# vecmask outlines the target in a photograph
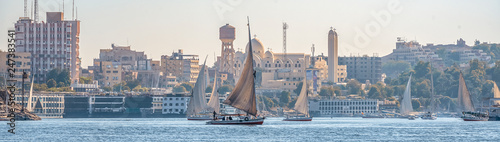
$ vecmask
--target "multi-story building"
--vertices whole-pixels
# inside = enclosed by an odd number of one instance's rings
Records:
[[[21,86],[22,82],[22,79],[23,71],[27,73],[29,75],[27,79],[24,80],[28,82],[31,80],[31,74],[30,76],[31,70],[31,53],[27,52],[15,52],[15,56],[14,60],[16,63],[14,67],[15,71],[15,76],[11,79],[9,75],[10,74],[8,70],[11,68],[8,64],[9,64],[8,57],[9,52],[4,52],[0,51],[0,76],[11,80],[16,80],[16,86]]]
[[[359,81],[360,82],[364,82],[368,79],[371,83],[375,83],[379,81],[382,81],[382,72],[381,74],[382,66],[382,61],[380,57],[376,57],[376,54],[372,57],[366,56],[368,55],[364,55],[360,57],[353,56],[347,57],[339,57],[339,65],[346,65],[347,67],[347,78],[351,79],[355,79]]]
[[[483,50],[477,50],[471,49],[473,50],[467,50],[455,51],[460,53],[460,63],[467,63],[472,60],[477,59],[480,61],[490,62],[489,61],[491,60],[491,56],[487,55],[487,53],[484,53]]]
[[[98,76],[99,83],[104,86],[111,87],[116,84],[118,84],[122,82],[122,73],[123,69],[121,63],[119,62],[103,61],[99,61],[101,62],[96,62],[95,61],[94,66],[96,66],[100,69],[98,70],[100,78]]]
[[[79,49],[80,20],[63,20],[63,12],[47,12],[47,18],[46,22],[35,21],[26,17],[20,17],[18,21],[15,23],[16,37],[16,52],[27,52],[31,53],[31,69],[36,83],[46,83],[46,74],[51,70],[57,68],[70,70],[71,83],[78,83],[79,77],[80,62]]]
[[[199,60],[198,55],[186,55],[184,54],[182,49],[179,49],[177,53],[173,52],[171,56],[166,55],[162,55],[161,58],[161,68],[165,75],[166,74],[170,74],[177,77],[177,80],[180,81],[186,82],[195,83],[199,72],[200,67],[199,66]]]
[[[187,108],[190,98],[190,97],[185,94],[168,94],[164,97],[163,98],[163,105],[162,110],[163,108],[162,114],[186,114]]]
[[[420,61],[424,61],[427,62],[432,60],[433,64],[433,66],[437,68],[441,68],[444,66],[442,62],[442,58],[441,58],[430,49],[424,48],[416,41],[410,41],[408,42],[404,39],[398,36],[396,44],[396,49],[393,49],[393,52],[383,57],[382,58],[383,62],[391,61],[405,61],[409,63],[413,66],[414,65]]]
[[[102,49],[100,50],[99,59],[94,59],[94,62],[99,61],[120,62],[122,66],[125,70],[147,70],[151,68],[149,65],[150,65],[151,59],[147,59],[147,55],[142,52],[131,50],[131,46],[123,46],[112,44],[112,49]]]
[[[375,99],[336,99],[334,100],[310,100],[309,103],[309,109],[310,113],[314,115],[325,116],[342,116],[359,115],[363,113],[365,114],[376,113],[378,112],[378,101]]]

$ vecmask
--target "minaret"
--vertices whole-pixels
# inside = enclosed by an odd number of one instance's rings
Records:
[[[338,81],[337,69],[338,65],[338,37],[336,31],[331,26],[331,30],[329,31],[328,38],[328,81],[330,81],[334,83],[337,83]]]

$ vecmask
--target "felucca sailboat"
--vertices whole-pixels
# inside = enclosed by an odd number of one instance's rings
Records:
[[[400,109],[400,113],[403,118],[407,118],[411,120],[415,120],[417,118],[413,115],[411,115],[411,112],[413,112],[412,104],[411,99],[411,80],[412,76],[411,73],[404,93],[403,96],[401,103]]]
[[[470,93],[468,90],[464,79],[462,73],[460,73],[459,81],[458,100],[458,112],[462,112],[462,119],[465,121],[487,121],[489,117],[488,118],[488,114],[475,111],[475,108],[471,99]]]
[[[206,89],[204,84],[206,83],[205,70],[206,58],[204,62],[204,63],[199,72],[197,80],[191,92],[191,97],[188,105],[187,112],[187,119],[190,120],[212,120],[210,113],[210,109],[207,105],[205,97],[205,89]]]
[[[256,99],[255,90],[255,72],[253,66],[253,51],[252,47],[251,38],[249,19],[248,20],[249,45],[243,70],[237,83],[233,90],[227,98],[223,103],[229,105],[247,113],[246,115],[242,115],[230,116],[225,116],[220,120],[214,120],[207,122],[207,124],[214,125],[235,125],[239,124],[250,125],[258,125],[263,124],[265,118],[257,117]]]
[[[297,112],[300,112],[303,116],[299,116],[299,114],[297,113],[297,115],[295,116],[289,117],[291,116],[286,116],[288,117],[282,120],[285,121],[312,121],[312,117],[309,116],[309,109],[307,91],[307,87],[306,78],[304,78],[302,88],[300,93],[295,104],[294,110]]]

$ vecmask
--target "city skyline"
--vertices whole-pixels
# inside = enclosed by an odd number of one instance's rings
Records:
[[[227,23],[236,27],[236,39],[234,43],[234,48],[244,50],[247,43],[245,39],[246,18],[247,14],[252,21],[253,32],[262,42],[266,50],[271,49],[275,52],[282,52],[282,22],[287,22],[290,27],[287,31],[287,52],[292,53],[305,53],[310,54],[310,47],[315,43],[316,51],[314,55],[327,54],[327,43],[328,31],[331,27],[335,28],[339,35],[339,56],[378,53],[380,57],[389,54],[395,47],[396,37],[405,37],[409,40],[415,39],[423,44],[429,43],[440,44],[454,44],[457,39],[462,38],[471,46],[476,38],[482,42],[498,43],[500,38],[494,31],[499,31],[500,19],[494,18],[500,10],[493,7],[500,5],[498,1],[469,2],[441,1],[436,2],[432,1],[343,1],[339,2],[327,1],[316,1],[312,3],[304,1],[229,1],[216,0],[212,1],[180,1],[168,2],[158,1],[143,3],[138,8],[135,1],[108,1],[97,4],[93,1],[76,1],[77,12],[76,17],[81,20],[80,53],[83,68],[91,65],[94,58],[98,58],[97,52],[101,49],[110,49],[112,43],[120,45],[131,45],[132,50],[143,51],[153,60],[160,60],[161,55],[168,55],[179,49],[183,49],[185,53],[203,56],[210,55],[206,63],[211,66],[215,61],[213,55],[220,56],[219,28]],[[0,6],[2,10],[1,15],[0,30],[6,31],[13,27],[13,23],[23,16],[23,1],[4,1]],[[62,0],[40,1],[40,21],[46,21],[44,12],[62,11]],[[71,1],[65,0],[65,19],[72,19]],[[369,42],[361,43],[355,39],[364,32]],[[388,13],[391,18],[379,20],[380,16],[373,16],[373,13]],[[365,30],[366,25],[380,27],[380,30]],[[0,38],[6,38],[6,34],[2,34]],[[201,46],[208,50],[199,50]],[[3,39],[0,44],[6,44]],[[0,50],[7,50],[3,46]],[[92,9],[100,9],[98,12]]]

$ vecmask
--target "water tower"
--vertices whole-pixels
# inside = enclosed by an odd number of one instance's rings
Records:
[[[228,24],[227,24],[219,28],[219,38],[222,42],[221,51],[221,56],[219,64],[219,72],[224,72],[232,74],[236,73],[235,72],[235,68],[233,67],[234,63],[234,59],[235,51],[233,47],[233,42],[235,39],[235,27],[232,26]]]

